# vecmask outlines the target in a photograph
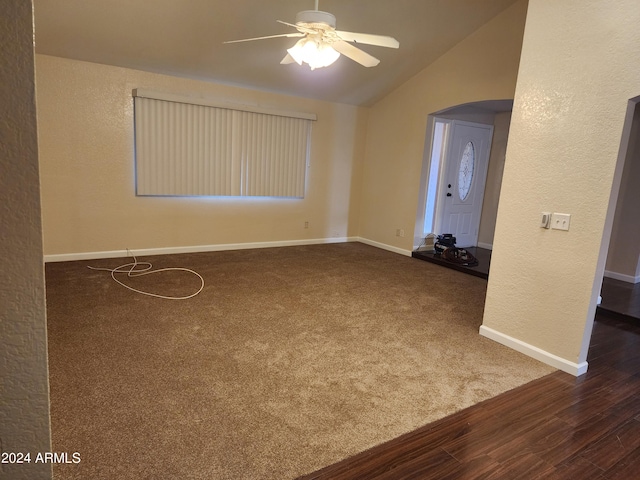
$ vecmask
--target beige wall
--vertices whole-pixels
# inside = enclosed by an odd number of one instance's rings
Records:
[[[513,98],[515,87],[527,2],[520,1],[504,11],[460,43],[420,73],[371,108],[367,131],[366,160],[363,171],[360,236],[379,243],[408,251],[412,250],[414,236],[396,237],[397,228],[413,233],[418,207],[421,172],[428,115],[450,107],[477,101]]]
[[[608,1],[604,0],[530,0],[529,5],[501,193],[483,326],[497,333],[502,339],[578,366],[585,361],[608,242],[608,209],[612,185],[616,190],[617,162],[629,99],[640,94],[640,8],[635,0]],[[538,227],[542,210],[572,214],[570,231],[548,230]]]
[[[358,232],[359,169],[362,163],[367,110],[351,106],[311,100],[54,57],[37,55],[37,89],[43,209],[44,251],[46,255],[162,248],[328,239],[355,236]],[[203,198],[168,198],[136,197],[134,191],[133,114],[131,91],[135,88],[144,88],[166,92],[194,95],[216,100],[316,113],[319,120],[313,124],[311,160],[308,172],[306,197],[302,199]],[[310,228],[303,229],[307,220]]]
[[[632,128],[630,141],[626,157],[617,205],[611,235],[611,240],[606,265],[607,274],[619,279],[636,283],[640,280],[640,216],[638,212],[640,204],[640,107],[636,105]]]
[[[10,479],[51,479],[51,465],[35,462],[36,453],[51,451],[50,433],[44,276],[41,231],[33,49],[32,5],[30,0],[0,3],[0,131],[0,272],[0,451],[5,452],[31,452],[33,462],[21,464],[0,463],[0,477]]]

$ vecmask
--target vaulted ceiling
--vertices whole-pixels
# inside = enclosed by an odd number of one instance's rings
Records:
[[[313,0],[34,0],[36,53],[44,54],[234,85],[335,102],[369,106],[412,77],[516,0],[320,0],[319,9],[336,15],[338,30],[394,36],[400,43],[400,49],[394,49],[365,45],[358,46],[382,61],[377,67],[366,68],[342,56],[333,66],[312,71],[306,66],[279,64],[288,48],[296,42],[296,38],[274,38],[251,42],[227,44],[223,41],[294,32],[292,28],[279,24],[277,20],[295,23],[296,12],[315,9]]]

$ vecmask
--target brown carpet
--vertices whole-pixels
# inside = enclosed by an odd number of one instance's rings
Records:
[[[56,479],[288,479],[315,470],[553,371],[553,369],[478,335],[486,288],[486,280],[357,243],[146,257],[157,268],[177,266],[195,269],[206,279],[205,290],[192,300],[174,301],[141,296],[114,283],[108,273],[88,270],[86,265],[115,267],[130,260],[111,259],[51,264],[46,266],[53,449],[58,452],[80,452],[81,463],[53,466]],[[184,273],[169,272],[130,280],[130,284],[163,294],[186,295],[200,287],[198,278]]]

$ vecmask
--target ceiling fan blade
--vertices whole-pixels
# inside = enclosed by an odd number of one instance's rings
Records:
[[[287,54],[282,60],[280,63],[283,64],[287,64],[294,63],[295,61],[295,60],[291,55],[287,53]]]
[[[267,36],[259,37],[244,39],[228,41],[222,42],[226,44],[233,43],[246,42],[250,41],[266,39],[272,38],[283,37],[302,37],[306,34],[297,32],[298,33],[292,33],[282,34]]]
[[[344,41],[340,40],[330,44],[335,50],[358,63],[366,67],[372,67],[379,64],[380,60]]]
[[[314,34],[317,33],[317,30],[305,27],[300,25],[294,24],[279,20],[277,20],[277,22],[297,29],[299,32],[308,33]]]
[[[395,38],[387,36],[341,31],[334,32],[343,40],[350,42],[366,44],[391,48],[399,48],[399,42]]]

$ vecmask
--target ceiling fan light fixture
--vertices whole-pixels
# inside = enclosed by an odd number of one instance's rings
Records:
[[[325,25],[331,28],[335,29],[336,25],[336,18],[333,14],[326,12],[321,11],[317,10],[310,10],[298,12],[296,16],[296,24],[304,26],[312,25]]]
[[[290,56],[300,65],[307,63],[312,70],[319,68],[326,67],[334,63],[340,57],[340,53],[335,50],[331,45],[319,40],[307,37],[299,40],[295,45],[287,50]]]
[[[374,67],[381,61],[353,44],[363,44],[391,48],[399,48],[399,42],[394,38],[389,36],[342,31],[336,30],[336,19],[333,14],[318,10],[318,0],[315,0],[315,9],[298,12],[295,25],[278,19],[277,22],[296,29],[296,33],[287,33],[228,41],[223,43],[237,43],[281,37],[296,37],[301,38],[295,45],[287,50],[287,55],[281,60],[280,64],[289,64],[295,62],[301,65],[306,62],[312,70],[331,65],[342,55],[365,67]]]

